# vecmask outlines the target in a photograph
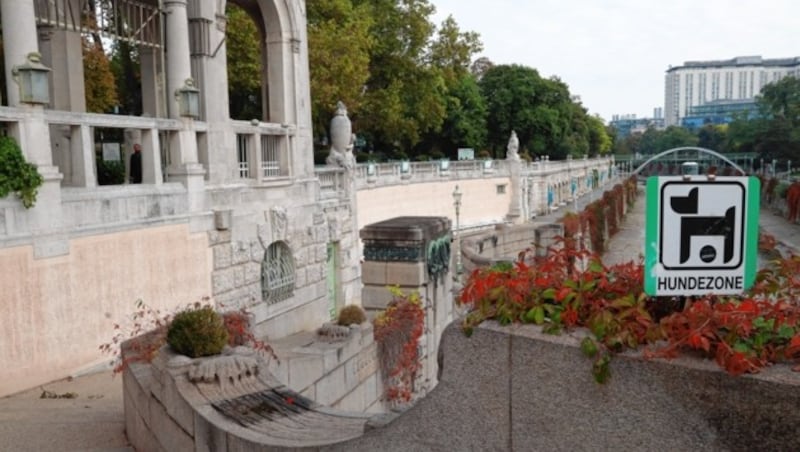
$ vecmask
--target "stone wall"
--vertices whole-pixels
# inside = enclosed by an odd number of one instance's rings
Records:
[[[445,331],[440,348],[442,368],[440,385],[405,412],[371,417],[326,409],[285,391],[268,374],[247,375],[225,389],[218,383],[191,383],[186,376],[189,362],[164,355],[152,365],[135,364],[124,375],[126,431],[134,446],[140,450],[281,450],[304,447],[327,451],[488,450],[687,450],[710,451],[745,450],[800,450],[796,427],[799,421],[800,375],[784,365],[771,366],[755,376],[732,377],[709,361],[685,357],[672,361],[643,359],[640,352],[629,352],[613,357],[610,381],[600,386],[591,376],[591,362],[580,350],[580,342],[586,333],[579,330],[556,336],[544,333],[535,325],[501,326],[494,322],[483,322],[468,339],[455,323]],[[234,420],[238,410],[226,415],[211,406],[227,396],[248,413],[247,399],[260,400],[264,393],[290,395],[295,403],[303,403],[303,408],[276,412],[267,420],[258,416],[244,426]]]
[[[211,294],[209,275],[212,263],[206,233],[191,233],[187,224],[161,226],[71,239],[67,244],[68,253],[63,256],[35,259],[34,247],[30,245],[0,249],[0,285],[2,292],[0,299],[0,330],[3,334],[0,344],[0,362],[4,363],[0,382],[0,396],[9,394],[55,380],[112,360],[99,352],[98,345],[112,341],[115,323],[125,324],[135,310],[137,300],[144,300],[149,306],[168,313]]]
[[[539,223],[534,222],[520,225],[499,225],[492,230],[466,236],[461,238],[462,258],[462,263],[465,275],[477,268],[490,266],[499,261],[513,262],[517,260],[520,252],[530,249],[539,256],[550,247],[557,244],[556,238],[563,235],[563,226],[558,223]]]

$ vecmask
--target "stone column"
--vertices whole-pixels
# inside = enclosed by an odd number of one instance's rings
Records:
[[[37,238],[34,242],[34,257],[39,258],[69,253],[68,242],[65,237],[56,236],[62,223],[60,183],[62,176],[57,167],[53,166],[53,162],[49,127],[44,117],[44,108],[40,105],[24,104],[20,102],[19,85],[14,81],[13,70],[14,66],[25,63],[30,52],[39,52],[33,2],[14,0],[0,0],[0,13],[2,17],[3,42],[8,100],[8,106],[25,110],[25,118],[10,126],[10,134],[16,139],[28,161],[35,164],[44,181],[38,192],[37,200],[34,208],[25,211],[32,234]]]
[[[238,178],[238,166],[236,144],[236,134],[232,132],[228,126],[229,116],[229,102],[226,46],[225,41],[226,21],[225,10],[216,10],[218,2],[193,2],[188,9],[189,18],[192,71],[195,76],[196,85],[200,92],[200,106],[201,114],[208,127],[206,134],[206,145],[199,148],[200,161],[205,163],[208,173],[207,182],[214,185],[229,182],[231,178]],[[257,172],[253,167],[252,172]]]
[[[185,85],[187,79],[191,78],[191,68],[187,8],[187,0],[164,0],[163,5],[166,18],[166,32],[167,108],[170,118],[179,119],[183,122],[183,128],[169,135],[170,166],[167,170],[169,180],[180,182],[186,186],[189,198],[189,210],[194,211],[203,209],[204,169],[198,162],[197,139],[193,126],[193,119],[180,116],[177,91]]]
[[[20,106],[19,86],[14,80],[13,70],[14,66],[25,63],[27,55],[32,52],[38,52],[37,32],[35,23],[34,2],[30,1],[8,0],[1,0],[0,5],[0,11],[2,15],[3,44],[6,78],[8,106]]]
[[[362,305],[369,313],[384,310],[393,298],[386,286],[399,286],[404,293],[419,292],[425,311],[425,332],[421,339],[422,351],[421,356],[422,362],[421,383],[424,391],[432,389],[438,381],[436,360],[441,334],[453,317],[452,272],[449,267],[450,259],[451,231],[450,219],[443,217],[398,217],[369,225],[359,232],[364,245],[364,261],[362,265]]]
[[[39,27],[39,44],[42,55],[42,63],[51,68],[50,87],[50,109],[61,110],[76,112],[86,112],[83,60],[83,46],[80,32],[61,29],[51,26]],[[54,9],[52,3],[50,14],[60,22],[68,22],[66,8]],[[72,11],[80,11],[82,2],[78,0],[69,0],[65,6]]]
[[[166,109],[164,102],[163,70],[160,50],[145,46],[140,46],[139,49],[141,80],[142,104],[143,115],[153,117],[167,117]]]

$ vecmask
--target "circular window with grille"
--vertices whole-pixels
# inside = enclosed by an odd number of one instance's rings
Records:
[[[295,284],[295,274],[294,261],[290,249],[286,243],[278,241],[271,244],[265,252],[264,258],[262,262],[261,275],[262,295],[264,300],[269,304],[273,304],[287,299],[292,297]]]

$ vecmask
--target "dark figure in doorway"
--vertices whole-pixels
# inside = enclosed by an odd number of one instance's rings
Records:
[[[132,184],[138,184],[142,183],[142,168],[141,151],[141,147],[138,143],[133,146],[134,153],[131,155],[130,162],[130,176]]]

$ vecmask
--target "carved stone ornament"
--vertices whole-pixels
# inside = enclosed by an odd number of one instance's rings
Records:
[[[276,206],[270,209],[270,224],[272,232],[272,241],[283,240],[287,239],[288,227],[288,221],[286,209],[280,206]]]
[[[519,160],[520,158],[518,152],[519,145],[519,141],[516,132],[512,130],[507,147],[507,153],[506,158],[509,160]]]
[[[244,378],[254,377],[258,374],[259,368],[257,359],[251,356],[246,356],[237,354],[217,356],[202,359],[197,362],[189,369],[188,374],[189,380],[195,383],[199,382],[210,383],[216,382],[220,384],[235,384],[239,382]]]

